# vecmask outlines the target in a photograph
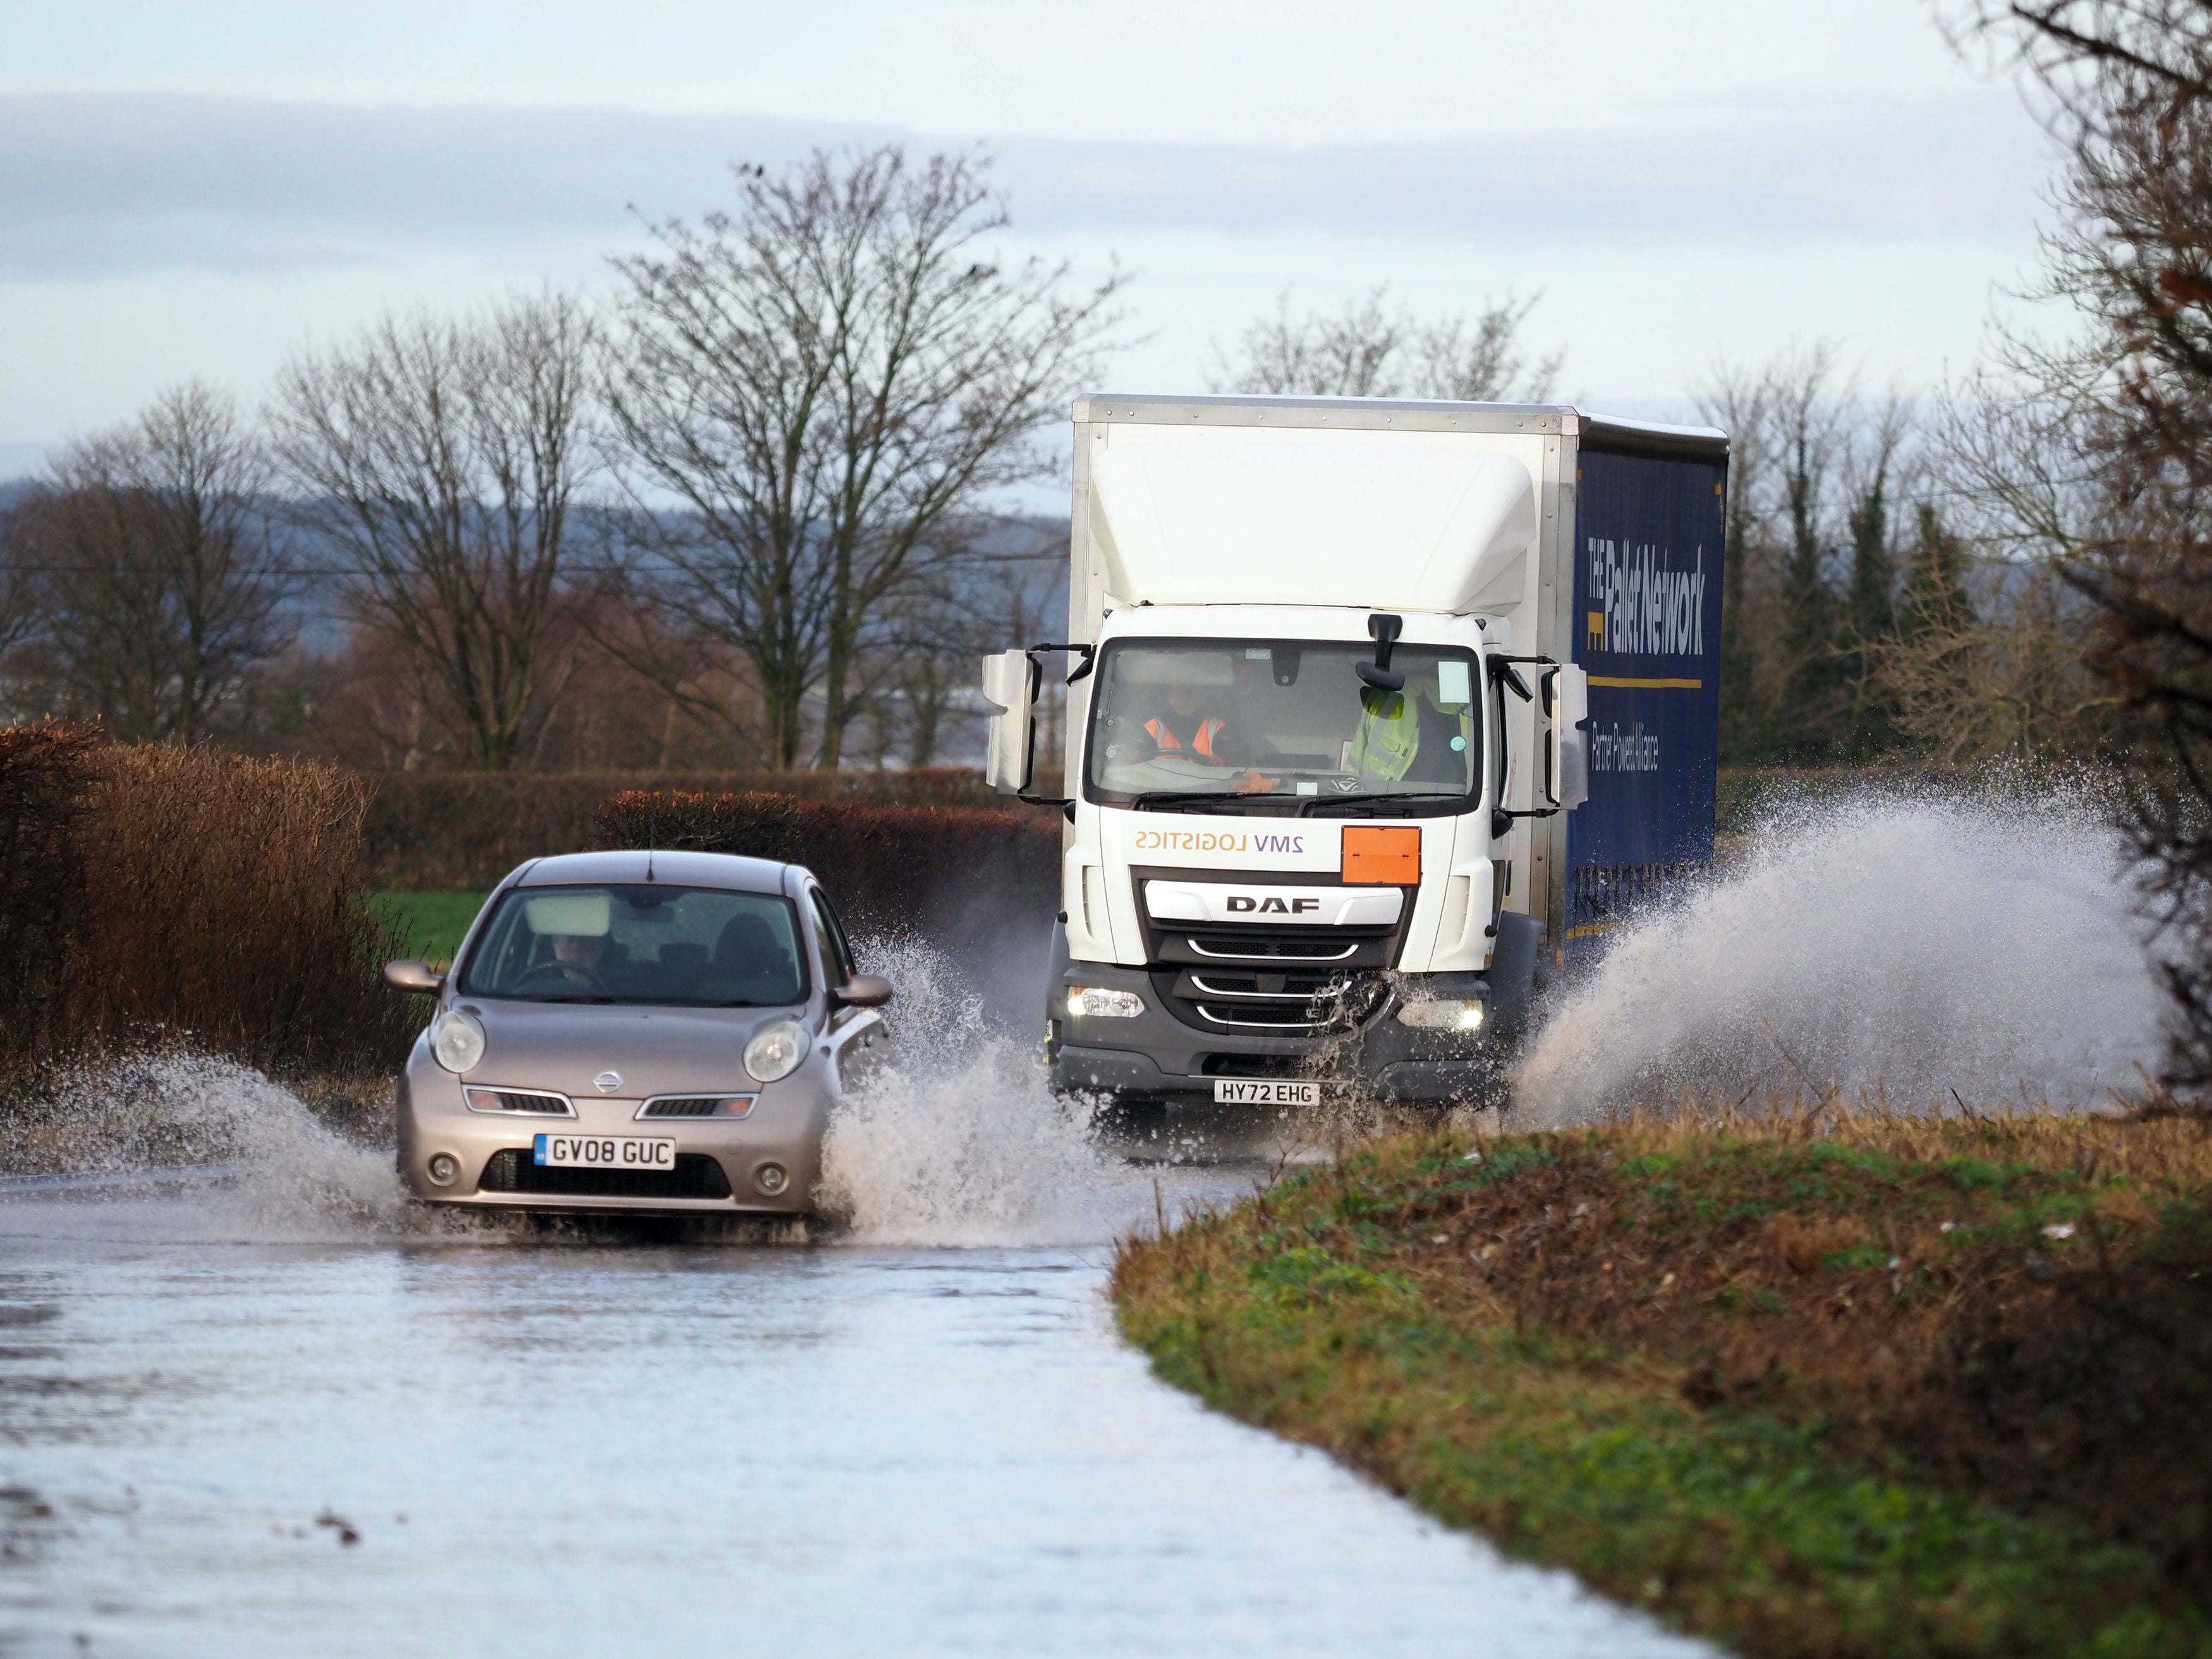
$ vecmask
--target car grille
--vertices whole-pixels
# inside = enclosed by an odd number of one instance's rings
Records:
[[[729,1198],[732,1192],[721,1166],[712,1156],[679,1153],[673,1170],[633,1170],[545,1166],[536,1164],[532,1150],[509,1148],[495,1152],[488,1161],[478,1183],[480,1191],[564,1196],[714,1200]]]
[[[669,1118],[696,1118],[714,1116],[725,1096],[694,1097],[664,1097],[649,1101],[637,1115],[641,1119]]]
[[[471,1109],[480,1111],[493,1110],[533,1115],[566,1116],[574,1115],[570,1102],[566,1097],[550,1092],[523,1091],[471,1086],[465,1091]]]

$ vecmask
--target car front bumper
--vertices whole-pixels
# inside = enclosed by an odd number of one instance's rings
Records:
[[[746,1118],[638,1120],[639,1099],[574,1098],[575,1116],[473,1112],[463,1103],[460,1081],[417,1053],[401,1081],[398,1103],[398,1170],[414,1197],[441,1205],[491,1209],[606,1212],[807,1214],[815,1206],[832,1094],[811,1065],[781,1083],[764,1087]],[[678,1184],[610,1180],[599,1184],[629,1190],[515,1190],[512,1178],[525,1165],[534,1170],[534,1139],[541,1133],[672,1139],[678,1160],[704,1158],[718,1169],[728,1195],[689,1196],[637,1188]],[[453,1181],[441,1184],[431,1177],[430,1161],[443,1152],[459,1165]],[[770,1192],[763,1173],[772,1168],[783,1171],[782,1185]],[[516,1079],[505,1080],[511,1089],[529,1086]]]

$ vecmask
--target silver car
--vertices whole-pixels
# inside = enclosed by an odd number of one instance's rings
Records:
[[[406,1063],[398,1097],[399,1170],[416,1196],[441,1204],[548,1211],[805,1213],[812,1207],[830,1110],[849,1080],[882,1054],[889,981],[859,972],[835,908],[807,870],[773,861],[710,854],[637,851],[547,857],[520,866],[489,896],[444,976],[417,960],[389,963],[384,977],[398,989],[435,994],[436,1010]]]

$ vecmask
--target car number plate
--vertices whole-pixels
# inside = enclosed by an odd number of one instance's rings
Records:
[[[1214,1101],[1218,1103],[1305,1106],[1318,1105],[1318,1084],[1312,1081],[1218,1079],[1214,1085]]]
[[[538,1165],[628,1170],[673,1170],[677,1142],[670,1139],[540,1133],[534,1138],[534,1161]]]

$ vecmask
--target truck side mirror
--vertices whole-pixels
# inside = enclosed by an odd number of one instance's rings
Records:
[[[1548,668],[1542,678],[1543,702],[1549,719],[1544,782],[1547,805],[1572,811],[1589,799],[1588,738],[1580,729],[1588,718],[1588,676],[1585,669],[1568,663]]]
[[[1034,734],[1033,705],[1039,682],[1038,668],[1029,652],[1013,649],[982,658],[982,694],[994,710],[989,720],[986,782],[1001,793],[1019,794],[1030,785]]]

